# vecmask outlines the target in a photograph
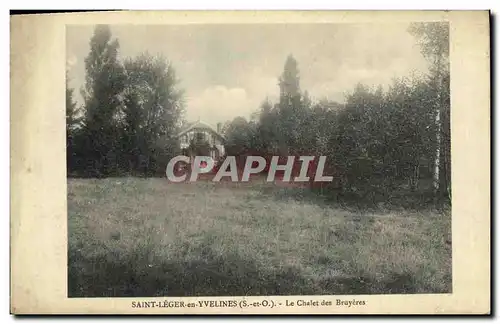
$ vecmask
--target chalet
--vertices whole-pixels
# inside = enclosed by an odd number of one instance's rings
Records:
[[[210,156],[216,161],[225,155],[224,141],[225,142],[224,136],[221,134],[220,123],[216,129],[207,123],[198,120],[198,121],[185,125],[177,135],[177,136],[182,154],[189,157],[200,156]]]

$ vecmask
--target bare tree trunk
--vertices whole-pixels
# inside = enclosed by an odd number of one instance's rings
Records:
[[[434,163],[434,173],[433,182],[434,192],[436,195],[439,193],[440,179],[440,172],[441,138],[441,124],[440,120],[441,115],[440,109],[439,105],[436,109],[436,111],[435,124],[437,129],[436,132],[436,151]]]
[[[447,147],[446,148],[446,143],[443,143],[443,159],[442,164],[443,166],[441,186],[441,190],[443,194],[443,196],[447,196],[451,203],[451,185],[450,154]],[[444,141],[448,141],[448,139],[443,139]]]
[[[441,181],[441,190],[443,197],[446,196],[451,203],[451,164],[450,157],[451,151],[450,145],[451,145],[450,141],[449,126],[448,115],[441,116],[446,120],[443,120],[443,128],[447,129],[443,129],[442,144],[442,169],[441,174],[442,172]]]
[[[436,110],[435,115],[436,137],[436,151],[434,165],[434,173],[433,182],[434,192],[436,199],[440,191],[440,183],[441,149],[441,110],[442,102],[441,90],[442,86],[441,67],[441,50],[439,50],[436,64],[437,74],[437,87]]]

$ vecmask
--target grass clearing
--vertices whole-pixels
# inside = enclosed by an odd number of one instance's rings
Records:
[[[358,212],[344,209],[312,198],[305,189],[277,187],[257,180],[250,183],[202,182],[178,184],[169,183],[164,179],[112,178],[108,179],[68,179],[68,236],[69,297],[150,296],[173,296],[347,294],[412,293],[438,293],[451,292],[451,216],[449,212],[424,211]]]

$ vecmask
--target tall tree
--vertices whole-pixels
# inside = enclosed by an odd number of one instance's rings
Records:
[[[107,175],[113,172],[116,164],[118,133],[118,113],[121,102],[121,95],[124,85],[124,79],[123,68],[118,59],[119,40],[112,40],[111,29],[106,25],[99,25],[95,27],[94,33],[90,41],[90,51],[85,60],[86,78],[82,94],[84,101],[84,122],[86,138],[87,156],[90,160],[86,163],[99,175]]]
[[[298,68],[298,63],[292,55],[289,55],[285,62],[283,71],[279,79],[280,95],[280,100],[278,104],[279,122],[277,126],[278,131],[281,136],[279,148],[281,154],[286,155],[298,153],[302,149],[300,141],[303,128],[302,122],[306,119],[307,112],[305,108],[304,103],[301,98],[299,69]],[[308,97],[305,102],[308,106],[310,104]]]
[[[446,134],[450,131],[443,129],[443,121],[449,120],[449,111],[444,111],[449,104],[445,103],[446,95],[449,91],[447,84],[447,75],[449,75],[449,26],[448,22],[430,22],[426,23],[415,23],[410,26],[409,32],[418,38],[422,53],[430,63],[430,83],[436,87],[434,104],[435,112],[436,148],[434,166],[434,178],[433,185],[436,194],[446,191],[450,192],[451,185],[450,181],[446,181],[450,176],[446,174],[442,174],[441,170],[445,170],[447,174],[451,171],[445,169],[444,165],[448,164],[449,156],[450,144],[443,141],[443,131],[446,139]],[[448,116],[442,114],[447,112]]]
[[[178,80],[176,79],[174,69],[163,56],[153,56],[148,53],[144,53],[135,58],[126,60],[124,64],[126,79],[124,94],[123,117],[127,152],[131,153],[129,160],[141,155],[149,158],[151,162],[157,161],[159,157],[163,155],[165,140],[171,140],[179,127],[183,111],[182,93],[177,87]]]
[[[280,92],[280,97],[286,97],[290,98],[295,96],[299,94],[300,90],[300,80],[298,66],[296,59],[290,54],[287,58],[285,62],[284,69],[281,76],[279,80]]]

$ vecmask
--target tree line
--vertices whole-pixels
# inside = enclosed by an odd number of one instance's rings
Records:
[[[431,22],[410,25],[409,32],[414,36],[430,66],[428,74],[424,76],[411,75],[398,78],[385,90],[379,85],[357,84],[342,103],[326,100],[314,100],[300,85],[299,65],[292,55],[286,58],[283,71],[279,78],[279,99],[275,103],[266,98],[250,120],[240,117],[225,123],[223,130],[226,140],[227,155],[304,155],[327,156],[327,169],[337,180],[321,187],[322,192],[332,197],[361,200],[375,203],[401,199],[418,203],[450,201],[451,193],[450,112],[448,24]],[[77,109],[69,84],[66,91],[68,175],[95,177],[131,175],[163,175],[167,161],[178,152],[175,136],[183,120],[183,97],[173,68],[164,57],[145,53],[134,58],[118,59],[119,43],[112,36],[108,25],[98,25],[90,41],[90,51],[85,60],[86,78],[82,91],[83,105]]]
[[[74,98],[74,90],[70,88],[67,80],[66,103],[67,145],[67,156],[68,176],[100,177],[130,175],[158,175],[164,173],[164,164],[175,154],[176,146],[174,136],[181,123],[184,109],[182,92],[178,87],[178,83],[173,66],[162,56],[150,54],[146,52],[136,57],[119,60],[119,43],[117,39],[113,39],[109,25],[97,25],[90,41],[90,51],[85,60],[85,83],[81,92],[83,99],[82,107],[77,107]]]
[[[451,202],[450,107],[450,88],[448,33],[448,24],[435,22],[412,24],[408,30],[416,39],[430,66],[428,74],[423,76],[412,75],[396,78],[385,92],[381,86],[358,84],[347,96],[344,103],[325,100],[313,101],[306,91],[301,90],[298,63],[291,55],[286,59],[283,72],[279,79],[280,97],[275,104],[266,99],[262,103],[260,109],[249,121],[240,116],[224,125],[227,141],[227,153],[233,155],[245,154],[282,155],[302,155],[327,156],[328,170],[335,180],[331,183],[321,184],[321,190],[332,197],[362,201],[369,203],[390,202],[412,205]]]

